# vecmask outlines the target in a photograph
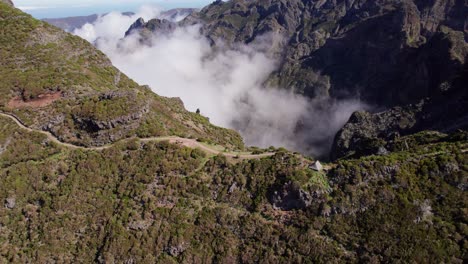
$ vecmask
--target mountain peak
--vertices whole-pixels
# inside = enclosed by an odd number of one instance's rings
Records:
[[[146,22],[145,21],[144,19],[140,17],[140,18],[135,21],[126,32],[125,35],[126,36],[130,35],[131,33],[140,28],[144,26]]]

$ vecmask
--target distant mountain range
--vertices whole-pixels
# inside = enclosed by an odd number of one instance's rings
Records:
[[[80,28],[87,23],[94,23],[98,19],[99,15],[97,14],[93,14],[88,16],[82,16],[59,18],[46,18],[42,20],[50,24],[60,28],[68,32],[73,32],[75,29]],[[193,8],[175,8],[177,9],[172,9],[165,11],[161,13],[160,17],[171,21],[175,21],[180,20],[191,14],[197,10]],[[135,14],[134,12],[123,12],[122,14],[126,16],[131,16]]]

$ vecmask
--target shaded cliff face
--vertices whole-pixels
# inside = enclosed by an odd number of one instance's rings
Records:
[[[437,97],[428,98],[416,104],[412,104],[401,107],[394,107],[388,110],[378,113],[358,112],[353,115],[348,122],[337,134],[333,145],[331,155],[333,159],[348,157],[358,157],[367,155],[378,154],[382,148],[388,148],[396,138],[425,130],[434,130],[446,133],[461,130],[468,131],[468,96],[466,89],[468,82],[468,66],[466,63],[464,70],[449,86],[447,83],[447,90]]]
[[[270,82],[282,87],[290,88],[309,96],[358,97],[369,103],[389,106],[414,102],[425,97],[439,94],[441,84],[452,80],[460,71],[465,62],[467,30],[468,23],[466,17],[468,10],[465,1],[398,1],[392,0],[362,1],[251,1],[236,0],[226,2],[218,1],[186,19],[183,24],[204,23],[203,32],[216,43],[222,42],[230,44],[238,42],[248,43],[267,32],[275,32],[285,37],[287,41],[276,51],[281,57],[282,64],[277,72],[271,77]]]
[[[352,137],[358,143],[364,133],[358,131],[368,131],[371,126],[373,131],[364,137],[387,139],[383,135],[395,133],[408,134],[427,129],[447,131],[466,127],[462,121],[468,119],[466,79],[460,77],[466,75],[466,62],[468,58],[468,4],[462,0],[447,1],[395,0],[335,0],[307,1],[263,0],[255,1],[234,0],[230,1],[217,1],[182,21],[179,26],[202,24],[201,33],[208,37],[214,46],[235,48],[237,43],[250,43],[270,31],[285,39],[270,52],[280,61],[279,68],[267,79],[269,85],[293,90],[308,97],[357,98],[384,112],[369,118],[375,121],[357,122],[352,121],[337,135],[332,156],[336,158],[353,152],[353,146],[359,144],[348,144]],[[143,39],[150,32],[164,32],[168,27],[156,22],[138,25],[142,30]],[[396,120],[389,117],[412,115],[413,125],[403,128],[392,123]],[[422,102],[420,107],[413,106]],[[159,26],[150,28],[150,24]]]

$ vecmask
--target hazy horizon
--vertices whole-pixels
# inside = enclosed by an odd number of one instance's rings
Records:
[[[104,0],[97,2],[88,0],[84,1],[72,0],[68,1],[60,0],[49,0],[45,1],[31,0],[13,0],[16,7],[33,16],[40,19],[45,18],[57,18],[75,16],[82,16],[107,13],[113,11],[119,11],[123,12],[130,11],[137,11],[140,6],[145,5],[152,5],[157,6],[163,9],[182,8],[202,8],[215,0],[138,0],[134,1],[126,0],[116,0],[112,1],[108,0]]]

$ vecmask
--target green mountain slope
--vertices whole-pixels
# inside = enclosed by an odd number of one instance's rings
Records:
[[[178,100],[159,97],[120,74],[120,80],[115,81],[118,74],[105,57],[85,42],[36,20],[0,2],[0,66],[2,111],[16,115],[34,130],[21,129],[11,118],[0,116],[0,246],[0,263],[300,263],[349,263],[372,262],[462,263],[468,256],[468,200],[466,195],[468,179],[468,136],[464,131],[449,135],[427,132],[391,139],[386,146],[389,153],[339,161],[333,164],[325,164],[326,171],[314,171],[309,168],[311,160],[285,150],[278,150],[274,156],[253,160],[228,159],[224,156],[208,157],[203,151],[167,142],[147,142],[137,139],[117,141],[132,135],[172,134],[185,133],[206,138],[226,146],[241,146],[241,139],[236,133],[212,126],[202,117],[186,112]],[[37,131],[45,128],[70,143],[97,145],[103,142],[114,142],[112,146],[101,150],[74,148],[53,141],[45,134]],[[141,114],[128,120],[118,118],[142,109]],[[157,120],[161,126],[155,132],[152,126]],[[105,132],[113,138],[104,137]]]
[[[3,95],[0,99],[0,110],[14,114],[30,127],[47,130],[66,142],[88,146],[97,146],[134,136],[146,137],[153,136],[176,135],[185,137],[202,138],[234,148],[243,148],[242,139],[236,132],[215,127],[209,123],[207,119],[185,110],[181,100],[174,98],[163,98],[152,93],[149,88],[140,86],[113,67],[108,58],[86,41],[62,31],[48,24],[34,19],[28,15],[0,2],[0,75],[2,79],[0,91]]]
[[[396,145],[394,154],[338,162],[328,173],[319,173],[306,168],[311,163],[289,152],[281,152],[269,158],[231,163],[221,156],[206,160],[204,152],[165,143],[144,143],[136,141],[118,144],[104,151],[90,151],[64,148],[47,141],[44,135],[21,130],[10,119],[0,118],[0,200],[6,205],[0,208],[0,262],[80,262],[197,263],[268,262],[272,263],[349,262],[430,261],[460,263],[467,257],[467,205],[466,192],[468,169],[467,136],[449,137],[445,136],[406,138]],[[404,141],[413,151],[397,151],[405,147]]]

